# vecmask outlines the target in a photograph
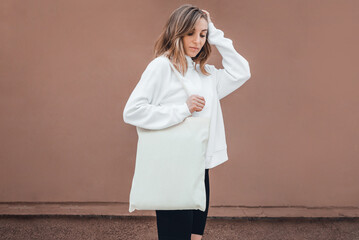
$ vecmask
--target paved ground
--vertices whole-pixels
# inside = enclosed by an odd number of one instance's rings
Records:
[[[88,240],[97,239],[135,240],[139,239],[144,240],[157,240],[156,217],[137,217],[83,216],[0,216],[0,239],[38,239],[53,240],[74,239],[79,240],[84,239]],[[359,240],[359,218],[319,218],[314,219],[288,218],[283,219],[271,218],[247,218],[243,219],[219,218],[214,218],[208,217],[203,240],[235,240],[239,239],[248,240],[305,240],[309,239],[314,240]]]

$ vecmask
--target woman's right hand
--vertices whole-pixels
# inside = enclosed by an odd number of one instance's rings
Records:
[[[204,97],[197,95],[193,95],[189,96],[186,102],[191,113],[193,113],[195,111],[202,111],[202,110],[205,105],[205,101]]]

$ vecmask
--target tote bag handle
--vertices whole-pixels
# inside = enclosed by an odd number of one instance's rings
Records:
[[[172,69],[182,85],[182,86],[186,92],[186,93],[188,96],[189,98],[190,94],[187,87],[186,87],[184,83],[183,78],[180,74],[175,68],[170,60],[168,58],[169,62],[169,63]]]

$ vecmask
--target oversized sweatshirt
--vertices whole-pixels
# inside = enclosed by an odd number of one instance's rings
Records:
[[[205,168],[208,169],[215,167],[228,160],[227,148],[224,123],[220,102],[220,100],[234,91],[244,84],[251,76],[250,69],[248,61],[235,50],[231,39],[224,37],[224,32],[216,28],[212,21],[208,25],[208,42],[216,47],[222,58],[223,69],[218,69],[213,65],[206,64],[205,69],[210,73],[209,77],[205,75],[200,71],[199,64],[195,67],[194,62],[190,56],[185,55],[188,65],[188,69],[182,79],[190,94],[202,95],[205,99],[205,105],[201,111],[191,113],[186,102],[188,97],[180,82],[171,68],[169,63],[169,59],[163,55],[154,58],[148,65],[142,74],[140,79],[130,96],[124,108],[123,117],[125,123],[147,129],[157,130],[169,127],[177,124],[183,121],[189,116],[196,117],[210,117],[210,128],[205,163]]]

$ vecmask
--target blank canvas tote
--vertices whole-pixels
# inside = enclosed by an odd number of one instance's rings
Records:
[[[188,117],[180,123],[164,129],[156,130],[152,130],[136,127],[138,136],[135,170],[130,193],[130,201],[129,212],[136,210],[173,210],[196,209],[204,211],[206,207],[205,176],[205,159],[209,135],[210,117]],[[170,62],[172,68],[181,82],[188,95],[188,91],[183,83],[179,74]]]

